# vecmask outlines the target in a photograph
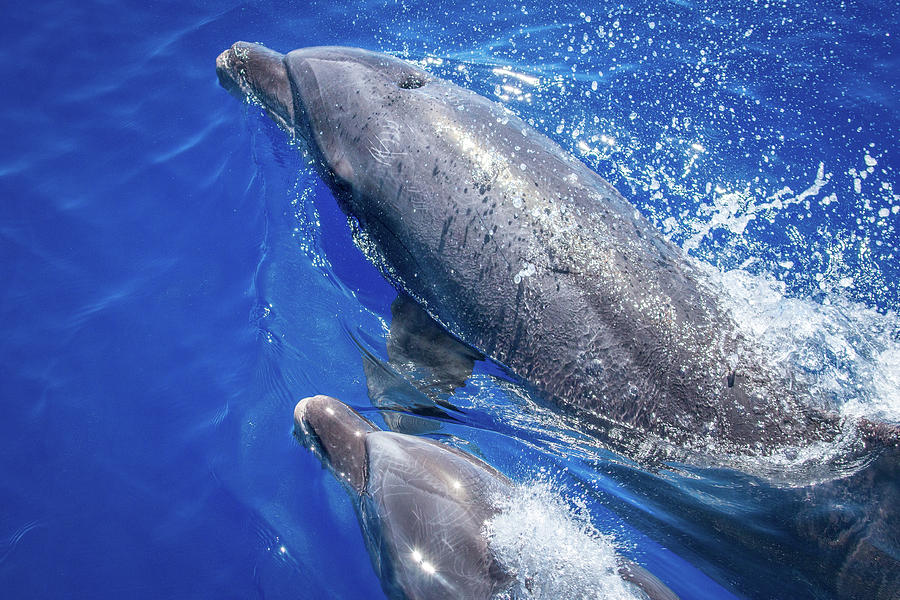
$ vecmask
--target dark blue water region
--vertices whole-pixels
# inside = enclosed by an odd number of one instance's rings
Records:
[[[323,185],[302,174],[303,164],[282,133],[252,110],[241,110],[217,84],[214,57],[236,39],[259,40],[279,50],[314,44],[341,44],[448,58],[446,65],[469,64],[476,77],[459,81],[490,96],[493,85],[477,79],[497,62],[561,77],[577,62],[575,83],[536,92],[538,101],[512,107],[576,152],[570,124],[602,114],[610,131],[623,131],[638,98],[661,98],[674,107],[675,115],[646,103],[627,149],[585,157],[660,221],[711,200],[694,194],[710,181],[753,182],[765,152],[773,163],[769,193],[784,183],[801,192],[824,161],[840,199],[854,187],[850,167],[865,170],[864,150],[880,168],[862,182],[879,192],[837,204],[837,214],[814,207],[760,218],[738,244],[730,229],[703,240],[697,251],[730,267],[754,256],[764,268],[789,259],[804,267],[783,275],[797,296],[820,294],[816,273],[832,277],[834,248],[848,249],[837,275],[855,277],[847,295],[883,312],[898,308],[896,217],[882,184],[897,184],[897,16],[880,4],[630,4],[596,8],[562,3],[366,3],[47,2],[6,7],[2,22],[0,144],[0,316],[5,324],[0,350],[0,438],[0,587],[8,597],[246,597],[369,598],[382,594],[346,493],[291,436],[291,408],[303,396],[322,391],[369,410],[356,338],[378,339],[394,293],[350,244],[346,226]],[[633,555],[685,598],[822,597],[823,583],[804,579],[803,568],[778,568],[785,556],[800,550],[790,541],[739,556],[723,531],[738,518],[753,521],[755,502],[722,492],[717,520],[694,505],[667,504],[667,491],[684,500],[678,478],[655,505],[648,500],[656,475],[575,458],[551,449],[557,438],[503,428],[495,415],[474,411],[468,421],[446,427],[510,475],[527,482],[532,466],[571,473],[560,477],[561,494],[587,491],[596,525],[616,532]],[[660,199],[616,168],[637,163],[682,172],[684,157],[667,149],[654,153],[661,126],[675,116],[688,139],[722,151],[689,174],[683,190]],[[735,63],[724,94],[711,95],[712,76],[694,87],[702,39],[738,40],[752,27],[757,60],[725,41],[709,58],[716,65]],[[636,32],[653,18],[657,56],[616,36],[614,47],[580,53],[582,34],[604,27]],[[736,109],[735,117],[704,127],[683,124],[710,114],[710,99]],[[705,475],[710,489],[745,489],[743,477]],[[320,224],[302,229],[297,198],[310,200]],[[504,375],[495,365],[481,365],[482,375]],[[695,232],[687,228],[672,234],[681,243]],[[691,80],[681,92],[670,82]],[[768,544],[784,533],[758,537]],[[751,522],[760,531],[772,521]]]

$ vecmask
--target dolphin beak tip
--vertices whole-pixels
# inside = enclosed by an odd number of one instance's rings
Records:
[[[234,67],[235,63],[234,58],[235,58],[233,46],[220,53],[216,59],[216,71],[219,82],[222,87],[234,95],[241,96],[238,83],[236,77],[237,72]]]
[[[233,49],[229,48],[218,55],[216,59],[216,67],[217,73],[221,73],[223,70],[227,70],[229,66],[229,55],[232,54],[232,50]]]
[[[315,405],[322,407],[327,407],[333,404],[340,404],[338,401],[328,396],[320,395],[312,396],[301,399],[295,406],[294,411],[294,423],[297,428],[303,428],[309,411],[311,409],[315,410]],[[334,414],[330,408],[325,409]]]
[[[306,408],[310,399],[311,398],[302,398],[296,405],[294,409],[293,416],[295,428],[301,428],[303,420],[306,412]]]

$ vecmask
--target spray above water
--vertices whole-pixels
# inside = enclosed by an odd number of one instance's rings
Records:
[[[835,410],[848,419],[867,418],[873,420],[900,423],[900,388],[896,375],[900,370],[900,326],[894,313],[883,314],[840,296],[828,296],[821,303],[811,299],[789,298],[785,283],[765,275],[755,275],[743,270],[723,272],[708,268],[709,277],[721,291],[720,295],[746,334],[751,336],[782,364],[791,368],[798,378],[811,388],[811,397],[823,408]]]
[[[645,597],[637,588],[620,578],[615,538],[598,530],[592,523],[587,507],[576,501],[574,507],[565,501],[551,483],[543,479],[517,486],[511,495],[498,500],[499,513],[487,522],[485,530],[492,551],[499,561],[516,579],[514,586],[497,597],[504,600],[546,598],[631,600]]]

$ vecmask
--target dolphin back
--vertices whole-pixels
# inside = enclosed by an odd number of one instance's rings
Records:
[[[495,514],[496,495],[509,490],[509,483],[491,467],[474,458],[429,440],[390,432],[374,432],[366,436],[369,478],[360,506],[362,522],[375,567],[389,596],[399,598],[448,598],[487,599],[507,585],[510,580],[495,559],[483,534],[484,523]]]

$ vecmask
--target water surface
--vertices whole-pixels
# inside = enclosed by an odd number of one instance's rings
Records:
[[[796,365],[827,404],[847,413],[900,422],[898,243],[898,20],[891,7],[868,3],[694,2],[609,4],[542,2],[443,3],[409,1],[387,3],[278,2],[36,3],[7,7],[3,27],[0,174],[0,313],[6,326],[0,349],[0,436],[0,587],[12,597],[236,597],[368,598],[381,596],[348,496],[291,435],[291,408],[301,396],[327,392],[378,418],[367,396],[359,345],[381,353],[394,293],[356,248],[330,193],[260,110],[239,105],[216,84],[214,57],[238,38],[280,49],[335,43],[393,52],[504,104],[608,178],[674,241],[718,270],[735,312],[782,359]],[[823,557],[784,527],[785,515],[809,507],[808,489],[790,478],[798,460],[826,457],[834,448],[812,448],[811,456],[739,471],[672,464],[654,470],[637,466],[581,433],[579,423],[539,407],[495,365],[484,362],[454,400],[464,411],[459,421],[442,423],[436,436],[478,454],[523,485],[522,511],[552,503],[570,535],[592,540],[572,578],[614,550],[640,561],[684,598],[810,598],[831,596],[833,583],[816,575]],[[539,552],[556,550],[550,530],[536,528]]]

